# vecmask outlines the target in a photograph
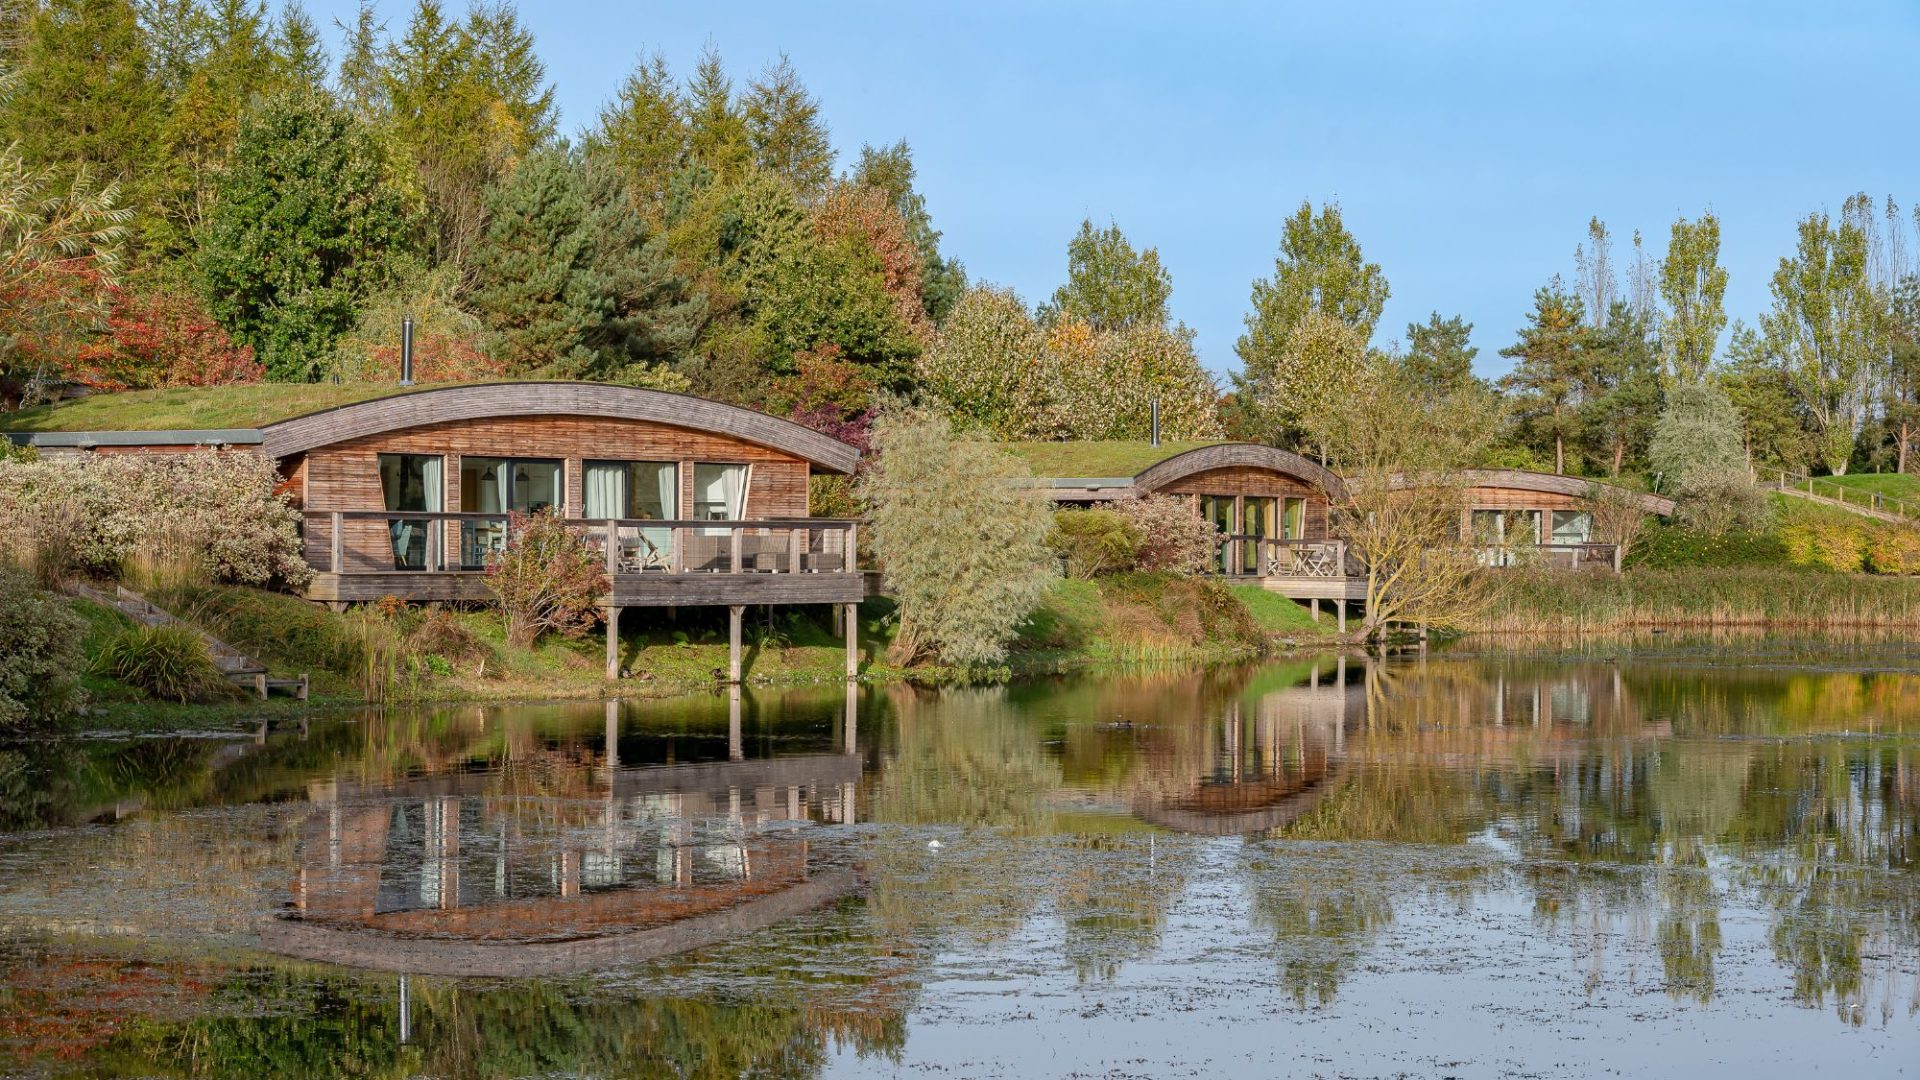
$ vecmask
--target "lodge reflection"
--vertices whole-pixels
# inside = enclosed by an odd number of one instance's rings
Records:
[[[597,758],[578,740],[560,752],[569,776],[535,793],[515,788],[506,769],[446,770],[404,779],[315,781],[306,794],[317,811],[306,816],[288,910],[262,930],[261,943],[278,953],[378,969],[435,974],[518,975],[577,971],[652,958],[749,932],[851,891],[856,879],[852,866],[822,864],[808,839],[809,824],[848,824],[856,820],[859,778],[857,695],[849,692],[830,751],[750,759],[745,755],[743,696],[737,687],[729,694],[725,756],[666,764],[623,766],[621,706],[609,701]]]

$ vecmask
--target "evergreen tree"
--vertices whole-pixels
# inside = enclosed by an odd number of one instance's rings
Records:
[[[1532,436],[1552,445],[1556,473],[1566,473],[1567,443],[1577,441],[1582,433],[1578,409],[1587,382],[1591,340],[1581,297],[1566,291],[1557,275],[1549,285],[1536,291],[1533,310],[1515,345],[1501,350],[1501,355],[1518,361],[1513,371],[1502,382],[1505,388],[1521,397],[1520,411]]]
[[[686,107],[691,155],[720,182],[729,183],[739,178],[754,160],[745,119],[734,99],[731,81],[717,52],[710,45],[704,52],[688,85]]]
[[[958,259],[942,257],[939,248],[941,233],[933,227],[924,197],[914,188],[915,168],[908,143],[902,140],[884,148],[863,145],[860,160],[854,172],[855,182],[885,191],[905,223],[920,260],[920,292],[925,313],[936,324],[943,323],[967,287],[965,269]]]
[[[136,11],[129,0],[48,0],[35,6],[13,55],[13,84],[0,109],[0,126],[28,168],[50,168],[63,177],[87,176],[120,184],[120,204],[134,211],[136,235],[149,225],[156,164],[161,160],[162,95],[149,73],[154,67]]]
[[[272,51],[275,81],[281,86],[312,91],[323,91],[330,63],[317,26],[299,3],[291,3],[284,9],[274,27]]]
[[[689,149],[689,133],[684,103],[677,91],[664,56],[658,53],[636,64],[620,88],[613,103],[602,110],[592,143],[621,173],[645,214],[656,223],[664,220],[673,177],[685,162]]]
[[[1637,313],[1630,302],[1616,296],[1603,329],[1592,331],[1582,390],[1581,423],[1596,457],[1605,461],[1610,476],[1618,476],[1628,461],[1639,456],[1647,444],[1662,405],[1661,360],[1645,317]]]
[[[740,106],[747,137],[757,165],[785,179],[808,200],[822,194],[832,177],[833,155],[828,132],[819,116],[819,106],[804,87],[785,54],[749,84]]]
[[[528,157],[507,181],[489,194],[490,225],[475,255],[472,299],[489,331],[492,353],[514,370],[545,375],[620,380],[643,375],[650,364],[676,360],[692,342],[704,304],[687,296],[687,286],[673,271],[663,246],[650,238],[644,221],[612,164],[587,161],[559,150],[542,150]]]
[[[343,52],[336,76],[339,96],[343,103],[363,120],[370,121],[384,113],[386,105],[385,49],[382,43],[385,35],[385,24],[380,22],[371,0],[362,0],[351,25],[335,20],[344,38]]]
[[[389,162],[364,124],[329,100],[312,94],[284,93],[270,99],[243,120],[230,164],[217,185],[215,206],[200,241],[198,259],[202,291],[209,308],[238,342],[252,346],[272,379],[296,381],[314,379],[338,335],[353,324],[358,303],[390,278],[393,261],[417,249],[420,212],[392,181]]]
[[[1079,317],[1099,330],[1117,330],[1137,326],[1165,326],[1169,321],[1168,302],[1172,289],[1170,275],[1161,263],[1155,247],[1136,253],[1116,223],[1103,230],[1096,230],[1089,219],[1084,221],[1068,248],[1069,266],[1067,282],[1055,291],[1050,302],[1041,309],[1044,322]]]
[[[187,76],[165,119],[163,137],[166,155],[164,168],[157,174],[157,221],[149,237],[158,254],[171,258],[188,254],[211,209],[218,176],[226,166],[238,134],[242,116],[275,82],[277,64],[269,40],[270,30],[263,7],[240,0],[223,0],[206,12],[208,45]]]
[[[1407,350],[1400,360],[1410,384],[1434,395],[1443,395],[1471,384],[1474,380],[1471,366],[1479,351],[1470,342],[1472,326],[1459,316],[1443,319],[1436,310],[1425,324],[1409,323],[1407,327]]]

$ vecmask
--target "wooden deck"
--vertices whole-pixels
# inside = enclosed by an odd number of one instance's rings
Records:
[[[779,519],[744,521],[669,521],[616,519],[609,521],[572,520],[567,523],[606,562],[610,590],[601,601],[609,608],[857,603],[869,594],[868,579],[849,554],[857,549],[857,523],[827,519]],[[490,601],[486,564],[496,557],[508,523],[505,515],[366,511],[308,511],[305,551],[316,572],[302,595],[311,600],[333,604],[366,603],[392,596],[414,603]],[[420,533],[413,546],[395,539],[398,525]]]

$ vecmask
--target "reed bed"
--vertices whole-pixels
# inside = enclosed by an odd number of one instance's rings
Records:
[[[1811,630],[1866,627],[1920,627],[1920,579],[1787,570],[1776,568],[1689,568],[1668,570],[1637,569],[1621,575],[1522,573],[1503,575],[1491,605],[1467,630],[1480,633],[1556,634],[1622,631],[1646,627],[1669,628],[1760,627]]]

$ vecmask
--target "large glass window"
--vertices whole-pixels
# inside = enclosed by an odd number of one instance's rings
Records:
[[[1551,521],[1552,543],[1557,544],[1583,544],[1589,542],[1592,532],[1592,521],[1590,512],[1557,510],[1552,512]]]
[[[1306,500],[1302,498],[1286,498],[1284,504],[1281,537],[1290,540],[1300,540],[1305,538],[1305,520]]]
[[[1236,516],[1233,496],[1204,495],[1200,497],[1200,509],[1202,518],[1214,526],[1223,537],[1236,531]],[[1227,546],[1223,543],[1215,557],[1217,572],[1227,572]]]
[[[444,488],[443,460],[440,456],[407,454],[379,454],[378,467],[386,510],[396,512],[438,512],[442,509]],[[423,519],[389,519],[389,530],[395,569],[420,570],[428,568],[431,554],[428,540],[434,531],[434,524]]]
[[[651,520],[678,519],[678,467],[673,462],[588,461],[584,468],[584,516],[591,519],[617,518]],[[618,528],[621,567],[626,570],[664,569],[671,565],[672,529],[623,526]]]
[[[699,520],[741,520],[745,515],[749,466],[742,464],[696,463],[693,468],[693,518]]]
[[[560,507],[563,488],[562,462],[550,460],[466,456],[461,459],[461,509],[471,513],[533,513]],[[503,522],[466,522],[462,530],[462,563],[470,567],[485,565],[493,555],[504,549],[507,533]]]
[[[1248,496],[1242,499],[1241,530],[1243,535],[1262,539],[1273,536],[1276,530],[1278,510],[1278,500],[1271,497]],[[1240,545],[1240,572],[1252,574],[1260,572],[1261,544],[1256,541],[1246,541]]]

